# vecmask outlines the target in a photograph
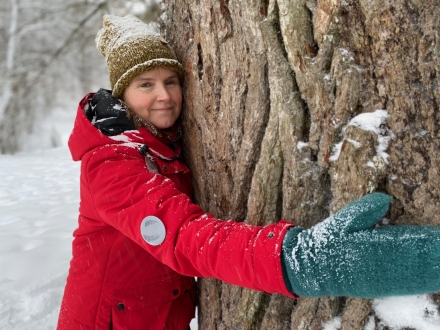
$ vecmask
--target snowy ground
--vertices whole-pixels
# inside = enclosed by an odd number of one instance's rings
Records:
[[[0,329],[54,329],[56,321],[71,253],[72,232],[76,225],[78,209],[79,196],[78,192],[79,164],[72,161],[66,147],[42,151],[0,156],[0,299]]]
[[[0,330],[54,329],[56,322],[71,252],[72,232],[76,226],[79,197],[78,188],[79,164],[72,161],[66,147],[21,153],[14,155],[0,155]],[[440,318],[436,306],[432,304],[426,296],[416,296],[375,300],[373,304],[376,314],[392,329],[401,329],[405,327],[411,327],[418,330],[440,329]],[[336,318],[322,327],[327,330],[335,330],[340,328],[340,319]],[[374,330],[373,318],[367,323],[365,330]],[[194,321],[191,329],[197,329]]]

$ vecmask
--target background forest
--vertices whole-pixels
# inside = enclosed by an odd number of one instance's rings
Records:
[[[2,79],[0,86],[0,153],[13,153],[20,151],[59,146],[63,144],[72,126],[77,103],[82,96],[101,87],[109,87],[104,59],[95,46],[94,38],[102,23],[102,14],[109,13],[117,15],[134,14],[146,21],[156,20],[160,10],[159,0],[138,0],[134,1],[112,0],[1,0],[0,5],[0,75]]]

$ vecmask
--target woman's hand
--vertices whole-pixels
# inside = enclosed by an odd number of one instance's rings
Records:
[[[391,200],[390,196],[380,193],[373,193],[354,202],[310,229],[306,230],[296,227],[289,230],[283,240],[282,259],[284,277],[289,290],[301,296],[348,296],[370,298],[386,296],[417,294],[440,291],[440,227],[428,226],[391,226],[370,228],[382,218],[387,211]]]

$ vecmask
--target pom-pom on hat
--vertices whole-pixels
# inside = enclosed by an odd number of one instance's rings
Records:
[[[97,47],[106,59],[113,96],[121,98],[125,89],[133,78],[144,72],[160,67],[168,68],[178,73],[180,80],[182,80],[184,72],[183,66],[178,62],[175,54],[168,44],[153,27],[143,22],[134,16],[130,15],[124,17],[120,17],[111,15],[104,15],[103,20],[103,27],[99,30],[95,40]]]

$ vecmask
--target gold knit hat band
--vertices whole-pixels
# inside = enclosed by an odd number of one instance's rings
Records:
[[[106,59],[113,96],[120,98],[131,80],[143,72],[160,67],[164,67],[177,72],[182,81],[184,73],[184,68],[178,61],[175,54],[168,44],[157,32],[152,26],[146,24],[134,16],[129,15],[124,17],[120,17],[109,15],[104,15],[102,28],[98,33],[96,39],[97,47],[105,57]]]

